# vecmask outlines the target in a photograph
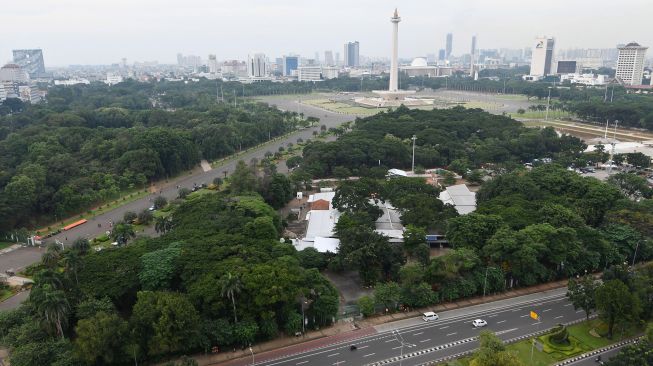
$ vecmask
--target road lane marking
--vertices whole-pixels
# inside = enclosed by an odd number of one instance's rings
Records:
[[[421,343],[427,342],[431,340],[432,339],[427,339],[419,341]]]
[[[415,336],[423,334],[425,332],[420,332],[416,333],[411,334],[414,336]]]
[[[498,316],[498,314],[494,314],[487,317],[492,318]]]
[[[528,315],[530,314],[526,314],[519,317],[523,318],[530,316]]]
[[[330,357],[335,356],[341,354],[339,353],[335,353],[333,354],[327,355],[327,357]]]
[[[506,322],[506,320],[501,320],[503,321],[498,321],[497,324],[500,324]]]
[[[544,309],[543,312],[547,312],[553,310],[550,308],[546,309]]]
[[[518,309],[513,309],[512,312],[517,312],[521,310],[521,308],[516,308]]]
[[[562,314],[561,316],[558,316],[553,319],[556,319],[563,318]]]
[[[299,365],[304,364],[310,362],[308,360],[306,361],[304,361],[296,363],[296,365]]]
[[[367,354],[362,357],[368,357],[376,354],[374,353],[369,353],[371,354]]]
[[[364,345],[366,346],[361,346],[357,348],[359,349],[363,349],[369,347],[368,345]]]
[[[570,303],[562,306],[566,307],[571,306],[574,304]]]
[[[456,332],[448,334],[445,336],[450,336],[455,335],[458,333]]]
[[[576,313],[581,313],[585,311],[581,309],[582,310],[577,310]]]
[[[449,328],[449,326],[446,326],[438,328],[441,330],[444,329]]]
[[[388,339],[390,340],[386,340],[385,343],[388,343],[396,341],[395,339]]]
[[[530,324],[533,326],[534,325],[538,325],[541,323],[538,322]]]
[[[403,347],[401,346],[396,347],[392,348],[392,350],[399,349]]]
[[[344,361],[338,361],[332,364],[332,365],[337,366],[341,365],[347,362],[343,360]]]

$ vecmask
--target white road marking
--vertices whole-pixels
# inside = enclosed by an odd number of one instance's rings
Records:
[[[366,346],[361,346],[357,348],[359,349],[363,349],[369,347],[368,345],[364,345]]]
[[[299,365],[304,364],[310,362],[308,361],[304,361],[296,363],[296,365]]]
[[[547,312],[553,309],[549,308],[548,309],[544,309],[543,312]]]
[[[327,355],[327,357],[330,357],[335,356],[341,354],[339,353],[335,353],[333,354]]]
[[[414,333],[411,335],[415,336],[425,333],[423,332],[417,332],[419,333]]]
[[[458,333],[456,332],[448,334],[445,336],[450,336],[455,335]]]
[[[530,324],[533,326],[534,325],[538,325],[541,323],[538,322]]]
[[[570,303],[568,304],[562,305],[565,307],[571,306],[574,304]]]
[[[444,329],[449,328],[449,326],[446,326],[438,328],[441,330]]]
[[[388,339],[390,340],[386,340],[385,343],[388,343],[396,341],[395,339]]]
[[[345,361],[338,361],[334,363],[331,365],[337,366],[341,365],[347,362]]]
[[[563,318],[562,314],[561,316],[558,316],[553,319],[556,319]]]
[[[576,313],[581,313],[585,311],[581,309],[582,310],[577,310]]]
[[[498,314],[494,314],[487,317],[492,318],[498,316]]]
[[[373,355],[376,353],[369,353],[371,354],[367,354],[362,357],[368,357]]]
[[[427,342],[431,340],[432,339],[427,339],[419,341],[421,343]]]
[[[506,320],[501,320],[503,321],[498,321],[497,324],[498,324],[506,322]]]
[[[513,309],[512,312],[516,312],[521,310],[521,308],[516,308],[518,309]]]
[[[519,317],[523,318],[530,316],[528,315],[530,314],[526,314]]]
[[[393,347],[392,350],[399,349],[403,347],[401,346],[397,346],[399,347]]]

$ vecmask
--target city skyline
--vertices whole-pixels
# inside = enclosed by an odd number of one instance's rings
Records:
[[[361,0],[354,3],[337,0],[328,7],[323,7],[313,0],[297,4],[284,0],[270,4],[260,0],[238,4],[192,0],[180,4],[169,1],[158,2],[144,1],[129,5],[129,12],[124,12],[126,0],[93,2],[93,6],[79,0],[66,0],[54,7],[42,0],[28,3],[11,3],[2,5],[7,21],[0,24],[0,31],[11,36],[0,47],[0,63],[10,61],[12,49],[43,48],[46,66],[66,66],[72,64],[104,64],[119,63],[124,56],[129,62],[157,60],[161,63],[173,63],[176,53],[200,55],[216,54],[217,59],[246,59],[248,54],[259,53],[278,56],[291,53],[313,55],[316,50],[338,50],[349,40],[358,40],[361,45],[360,54],[370,57],[384,57],[390,50],[381,35],[385,26],[383,19],[388,18],[395,6],[394,2]],[[425,1],[401,4],[402,17],[410,20],[404,29],[400,58],[406,58],[434,53],[445,46],[446,33],[453,33],[454,40],[452,54],[458,56],[468,53],[471,36],[478,35],[478,49],[529,47],[534,37],[540,34],[549,34],[557,38],[556,49],[577,48],[611,48],[634,41],[646,46],[653,45],[653,35],[648,29],[647,0],[625,0],[621,5],[633,10],[628,22],[621,25],[607,12],[585,7],[592,2],[583,0],[572,3],[554,0],[543,11],[535,4],[523,4],[515,0],[504,0],[487,4],[479,0],[462,3],[433,4]],[[566,14],[582,14],[594,22],[578,22]],[[605,32],[604,21],[610,21],[612,32]],[[92,53],[86,52],[91,44],[99,48]],[[74,22],[60,22],[71,17],[75,18]]]

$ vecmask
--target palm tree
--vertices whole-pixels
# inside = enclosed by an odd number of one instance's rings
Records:
[[[50,269],[47,269],[40,271],[35,275],[34,280],[37,285],[41,286],[48,285],[52,288],[59,289],[63,289],[63,279],[61,274],[57,271]]]
[[[78,238],[73,242],[72,249],[79,253],[80,255],[84,255],[87,254],[91,247],[89,242],[88,239],[84,238]]]
[[[43,254],[41,259],[43,264],[47,267],[52,269],[58,265],[58,262],[61,256],[61,249],[56,243],[52,243],[47,246],[46,252]]]
[[[128,240],[136,236],[134,231],[132,225],[123,223],[119,223],[114,226],[114,228],[111,233],[111,237],[121,246],[127,243]]]
[[[63,328],[67,321],[70,309],[70,307],[63,291],[55,289],[48,284],[44,284],[35,287],[30,294],[29,301],[33,305],[36,312],[41,319],[49,329],[53,329],[60,337],[64,338]]]
[[[172,218],[169,216],[161,216],[156,218],[155,223],[155,229],[157,233],[165,233],[171,230],[173,224],[172,223]]]
[[[78,284],[78,273],[80,269],[82,263],[81,258],[77,251],[67,251],[64,255],[64,261],[65,269],[67,274],[73,274],[76,284]]]
[[[234,323],[237,323],[237,317],[235,299],[235,294],[240,292],[242,288],[242,283],[239,277],[229,272],[221,278],[221,295],[228,298],[232,301],[234,316]]]

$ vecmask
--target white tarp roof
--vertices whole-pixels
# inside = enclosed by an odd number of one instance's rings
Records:
[[[459,214],[463,215],[475,211],[476,207],[476,201],[475,192],[471,192],[465,184],[461,184],[450,186],[440,193],[439,198],[443,203],[453,205]]]
[[[340,215],[337,210],[311,210],[307,215],[306,220],[308,220],[308,225],[304,241],[305,240],[310,241],[317,237],[329,237],[334,235],[334,229]]]

